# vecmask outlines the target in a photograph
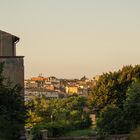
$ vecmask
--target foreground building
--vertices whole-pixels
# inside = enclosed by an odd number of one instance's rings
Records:
[[[4,69],[3,74],[6,79],[11,83],[11,86],[16,86],[14,85],[19,84],[24,88],[24,67],[23,56],[16,56],[16,45],[19,41],[19,38],[18,37],[6,32],[0,30],[0,62],[4,62]],[[24,92],[22,89],[22,93],[24,94]]]
[[[24,67],[23,56],[16,56],[16,45],[19,41],[19,38],[16,36],[6,32],[0,30],[0,63],[4,63],[3,73],[4,79],[5,77],[4,84],[12,88],[16,85],[19,85],[23,88],[19,94],[21,94],[23,98],[23,100],[21,97],[21,103],[25,104],[24,103]],[[20,131],[18,132],[21,139],[23,136],[25,139],[25,131],[24,127],[25,125],[22,121],[20,125],[19,123]],[[18,127],[17,128],[19,131]]]

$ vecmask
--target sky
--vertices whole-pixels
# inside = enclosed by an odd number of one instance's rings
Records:
[[[125,65],[135,65],[140,63],[140,0],[0,0],[0,29],[8,32],[20,37],[20,41],[17,45],[17,55],[25,56],[24,60],[25,68],[25,77],[28,78],[41,74],[45,76],[55,76],[59,78],[79,78],[85,75],[90,78],[96,75],[111,71],[115,71],[122,68]]]

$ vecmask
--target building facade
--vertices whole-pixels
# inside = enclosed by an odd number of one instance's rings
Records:
[[[19,39],[19,38],[11,34],[0,30],[0,63],[3,62],[4,64],[4,68],[3,73],[4,79],[5,77],[7,82],[8,81],[12,87],[18,84],[20,84],[20,86],[24,89],[24,61],[23,56],[16,56],[16,44],[18,43]],[[23,89],[22,92],[24,95],[24,91]]]

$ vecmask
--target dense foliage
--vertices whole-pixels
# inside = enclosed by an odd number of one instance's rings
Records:
[[[128,90],[126,96],[127,94],[127,98],[125,102],[124,101],[123,113],[125,118],[123,119],[127,120],[128,124],[128,129],[129,131],[135,129],[139,124],[140,126],[140,80],[138,80],[132,84]]]
[[[102,113],[101,114],[99,118],[98,117],[97,126],[97,131],[100,135],[115,134],[126,134],[128,133],[127,122],[124,117],[123,112],[122,110],[116,107],[109,107]]]
[[[87,99],[84,97],[72,96],[72,97],[61,99],[57,99],[51,100],[49,101],[44,98],[41,98],[37,97],[31,100],[27,103],[28,109],[29,107],[28,115],[30,116],[28,120],[27,121],[27,125],[25,126],[32,128],[32,130],[35,135],[39,135],[39,131],[42,129],[47,129],[50,137],[55,136],[60,136],[66,134],[64,133],[71,130],[82,129],[89,127],[91,125],[91,121],[89,117],[89,112],[88,112],[83,108],[87,108],[88,104],[87,103]]]
[[[140,78],[140,65],[136,65],[135,67],[130,66],[126,66],[124,67],[120,70],[116,72],[104,73],[106,74],[101,75],[96,85],[93,89],[92,94],[92,101],[91,101],[94,108],[95,109],[99,111],[104,111],[104,110],[108,105],[116,107],[123,108],[123,104],[126,99],[126,93],[128,89],[128,88],[132,83],[136,79]]]
[[[4,64],[2,62],[0,65],[0,138],[6,140],[18,140],[20,136],[20,132],[24,130],[25,111],[25,108],[23,102],[23,98],[20,94],[21,88],[19,85],[17,85],[12,88],[11,88],[9,84],[7,84],[2,74],[3,70],[3,68]],[[5,84],[3,84],[4,82]]]
[[[123,106],[122,108],[111,106],[107,106],[105,110],[104,108],[104,111],[100,113],[97,123],[97,129],[100,134],[125,134],[129,133],[140,125],[140,81],[138,80],[132,83],[132,84],[128,89],[126,93],[126,100],[124,100]]]

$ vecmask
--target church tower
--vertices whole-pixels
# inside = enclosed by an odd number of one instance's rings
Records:
[[[24,88],[24,62],[23,58],[25,57],[21,56],[16,56],[16,45],[19,41],[19,37],[15,36],[11,34],[0,30],[0,62],[4,62],[4,69],[3,73],[4,77],[10,81],[11,85],[12,86],[16,86],[14,85],[19,84],[23,87],[21,88]],[[25,90],[21,91],[24,92],[24,91]]]

